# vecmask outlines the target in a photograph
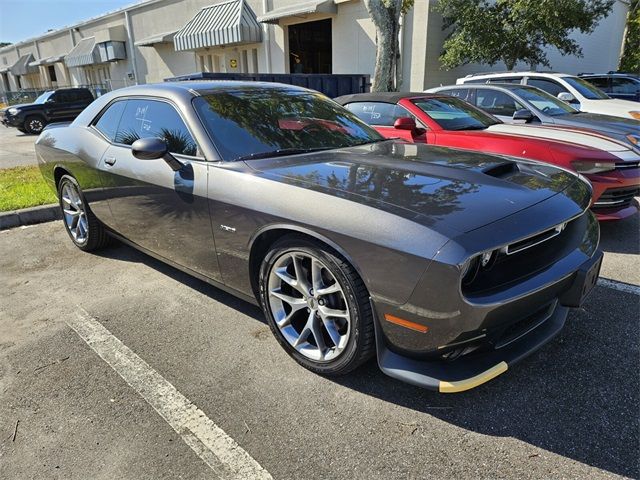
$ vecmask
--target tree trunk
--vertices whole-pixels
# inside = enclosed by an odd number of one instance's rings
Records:
[[[396,91],[395,80],[396,66],[399,50],[399,20],[402,7],[402,0],[365,0],[366,7],[376,29],[377,44],[376,59],[376,65],[374,75],[372,82],[372,91]]]

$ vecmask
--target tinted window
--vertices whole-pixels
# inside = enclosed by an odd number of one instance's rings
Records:
[[[414,116],[403,107],[399,105],[379,102],[353,102],[344,106],[359,118],[370,125],[383,126],[393,126],[396,120],[403,117],[410,117],[416,120]]]
[[[632,78],[616,77],[611,78],[611,92],[618,94],[635,94],[640,91],[640,80],[630,79]]]
[[[119,101],[110,105],[99,118],[97,122],[93,125],[97,129],[111,141],[115,142],[116,134],[118,127],[125,105],[126,101]]]
[[[607,90],[608,88],[608,78],[606,77],[586,77],[585,80],[597,87],[603,90]]]
[[[441,98],[428,98],[413,100],[414,104],[423,111],[439,125],[446,130],[466,130],[483,129],[500,122],[494,118],[468,104],[468,103],[457,98],[449,97]]]
[[[481,88],[476,90],[476,105],[483,110],[494,115],[511,116],[517,111],[525,107],[519,103],[506,93],[494,90]]]
[[[181,118],[173,106],[164,102],[151,100],[136,99],[126,101],[126,105],[118,127],[115,142],[130,145],[140,138],[157,137],[165,140],[171,153],[194,156],[198,153],[196,144]]]
[[[554,81],[545,79],[537,78],[529,78],[527,81],[527,85],[533,86],[542,90],[556,97],[559,93],[568,92],[566,88]]]
[[[364,123],[349,111],[319,93],[269,88],[246,87],[241,90],[231,91],[222,91],[193,99],[194,106],[224,160],[232,160],[252,155],[267,155],[278,150],[294,149],[327,149],[353,146],[383,139],[376,131]]]
[[[38,104],[44,104],[48,99],[52,97],[54,92],[52,91],[47,91],[37,97],[33,103]]]
[[[522,80],[523,77],[494,77],[496,78],[491,78],[486,82],[489,83],[505,83],[520,84]]]

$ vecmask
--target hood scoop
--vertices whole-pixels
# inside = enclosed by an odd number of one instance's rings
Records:
[[[497,178],[507,178],[511,176],[520,172],[518,165],[514,162],[505,162],[496,165],[492,165],[482,170],[483,173],[492,177]]]

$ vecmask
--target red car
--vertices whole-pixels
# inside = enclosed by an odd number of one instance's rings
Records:
[[[582,174],[589,179],[593,186],[592,209],[599,220],[619,220],[630,216],[638,211],[638,205],[634,198],[640,194],[640,154],[617,140],[586,129],[552,126],[536,126],[516,124],[506,124],[460,99],[442,94],[407,93],[390,92],[358,94],[339,97],[334,99],[386,137],[403,139],[413,143],[419,142],[526,158],[554,164]]]

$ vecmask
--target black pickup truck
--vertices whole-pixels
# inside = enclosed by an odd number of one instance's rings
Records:
[[[55,122],[70,121],[76,118],[84,108],[90,104],[94,99],[90,90],[85,88],[69,88],[43,92],[33,103],[13,105],[5,109],[1,112],[3,124],[7,127],[15,127],[23,133],[39,134],[47,124]]]

